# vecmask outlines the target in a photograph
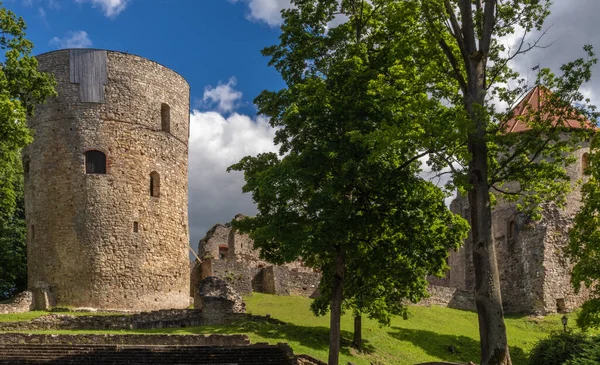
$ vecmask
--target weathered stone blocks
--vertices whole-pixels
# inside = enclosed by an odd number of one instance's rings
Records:
[[[230,286],[225,281],[213,276],[211,276],[204,279],[200,282],[198,291],[194,299],[194,308],[201,311],[207,317],[217,319],[233,313],[246,313],[246,307],[240,295]]]
[[[147,310],[170,308],[186,308],[189,304],[189,282],[187,186],[189,115],[189,87],[183,77],[161,65],[141,57],[121,52],[86,50],[77,51],[94,53],[93,63],[78,66],[79,83],[72,82],[70,64],[73,59],[71,50],[60,50],[37,56],[40,70],[51,73],[56,77],[58,95],[39,107],[29,123],[35,134],[35,141],[24,149],[26,218],[28,229],[28,275],[30,289],[46,286],[59,306],[110,309]],[[99,67],[106,67],[106,81],[100,80],[89,87],[104,87],[101,94],[95,89],[90,91],[90,98],[81,98],[81,70],[95,70]],[[85,173],[91,169],[85,155],[89,151],[100,151],[105,155],[106,173]],[[165,129],[165,110],[169,112],[168,125]],[[151,188],[151,174],[158,177]]]

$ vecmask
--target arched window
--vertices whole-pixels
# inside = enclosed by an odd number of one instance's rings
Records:
[[[589,167],[589,152],[588,154],[587,152],[582,155],[582,160],[581,162],[582,166],[582,170],[585,174],[585,170]]]
[[[155,171],[153,171],[150,175],[150,195],[153,197],[159,197],[160,193],[160,175]]]
[[[161,127],[162,131],[170,133],[170,108],[168,104],[163,103],[161,106]]]
[[[100,151],[94,150],[89,151],[85,152],[85,164],[86,174],[106,174],[106,157],[104,153]]]

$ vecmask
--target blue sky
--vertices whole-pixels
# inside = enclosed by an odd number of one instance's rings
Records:
[[[238,213],[253,214],[255,209],[250,196],[240,194],[244,177],[239,173],[227,174],[224,169],[244,156],[275,150],[272,141],[274,133],[265,118],[257,115],[252,100],[264,89],[276,90],[285,87],[277,72],[267,66],[268,60],[259,53],[261,49],[277,42],[281,20],[280,10],[290,6],[290,0],[4,0],[4,6],[24,18],[28,26],[28,36],[35,44],[35,54],[63,48],[89,47],[123,51],[139,55],[160,63],[182,74],[191,85],[191,133],[189,145],[189,221],[191,245],[196,250],[198,242],[212,225],[229,221]],[[600,50],[600,23],[596,20],[600,11],[600,0],[553,0],[552,12],[545,25],[549,27],[544,44],[553,44],[550,48],[536,49],[525,56],[516,59],[510,64],[525,76],[535,77],[530,68],[538,64],[557,71],[560,64],[583,56],[582,46],[590,43]],[[599,106],[600,77],[596,76],[582,91]],[[510,47],[520,39],[514,36],[502,40]]]
[[[236,89],[243,93],[243,99],[239,100],[240,112],[253,113],[252,101],[254,96],[266,88],[281,88],[283,84],[277,72],[267,66],[268,60],[260,54],[261,48],[276,43],[279,29],[261,21],[249,21],[248,3],[219,0],[136,0],[132,1],[114,0],[79,1],[69,0],[13,0],[5,2],[5,6],[24,18],[28,26],[28,37],[34,42],[36,54],[70,46],[109,49],[134,53],[158,62],[182,74],[192,86],[192,107],[199,107],[198,99],[202,98],[205,86],[226,83],[232,76],[237,80]]]

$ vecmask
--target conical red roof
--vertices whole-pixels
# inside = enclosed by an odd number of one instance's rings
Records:
[[[508,133],[517,133],[532,129],[526,122],[526,118],[521,118],[532,114],[538,111],[544,112],[544,104],[549,101],[549,97],[552,93],[549,89],[540,86],[536,86],[521,100],[513,110],[512,118],[505,123],[505,131]],[[552,116],[554,120],[553,125],[556,125],[560,119],[564,127],[568,129],[598,129],[595,125],[587,119],[582,122],[580,114],[573,108],[569,108],[570,110],[561,117],[557,116]],[[546,114],[541,116],[546,121],[550,116],[547,112]]]

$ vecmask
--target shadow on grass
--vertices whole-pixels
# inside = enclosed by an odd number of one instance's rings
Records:
[[[480,357],[480,349],[479,342],[467,336],[460,336],[441,334],[429,331],[410,329],[406,329],[398,327],[392,327],[392,331],[388,332],[390,336],[398,340],[410,342],[424,350],[427,354],[438,358],[444,361],[463,362],[473,361],[478,364]],[[525,365],[527,362],[527,356],[521,347],[513,347],[510,347],[511,358],[514,365]]]
[[[329,347],[329,328],[322,326],[302,326],[286,323],[280,323],[257,321],[241,321],[225,326],[207,326],[186,328],[185,330],[177,329],[165,329],[142,331],[148,333],[158,332],[163,333],[182,333],[211,334],[247,334],[252,333],[266,339],[281,342],[295,342],[303,346],[316,350],[321,350],[326,351]],[[353,356],[350,350],[353,336],[352,332],[341,330],[341,353],[348,356]],[[368,340],[363,339],[363,347],[361,353],[368,354],[372,353],[376,350]]]

